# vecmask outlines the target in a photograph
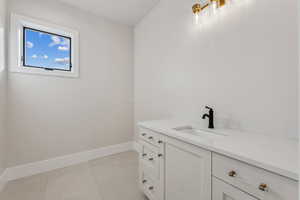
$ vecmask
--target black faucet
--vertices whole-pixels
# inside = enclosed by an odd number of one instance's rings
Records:
[[[206,106],[205,108],[209,109],[209,113],[207,115],[207,113],[202,116],[202,119],[206,119],[208,116],[209,120],[209,123],[208,128],[210,129],[214,129],[214,112],[213,108]]]

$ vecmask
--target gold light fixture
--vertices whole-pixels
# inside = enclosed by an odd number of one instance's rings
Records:
[[[217,12],[216,11],[217,9],[223,6],[227,3],[228,0],[209,0],[203,5],[200,4],[202,3],[195,3],[192,8],[193,13],[194,15],[195,23],[198,24],[199,18],[200,13],[205,9],[210,9],[211,13]]]
[[[193,5],[192,9],[194,14],[200,13],[202,9],[200,3],[197,3]]]
[[[202,9],[200,4],[199,3],[195,3],[197,4],[194,4],[192,8],[194,16],[194,23],[197,24],[199,23],[199,15]]]

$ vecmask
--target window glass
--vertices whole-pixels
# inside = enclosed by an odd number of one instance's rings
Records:
[[[71,38],[55,34],[33,29],[24,27],[23,34],[23,67],[43,68],[49,70],[54,70],[71,71]]]

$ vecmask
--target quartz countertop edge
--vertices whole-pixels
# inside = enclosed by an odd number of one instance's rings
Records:
[[[270,136],[258,134],[252,134],[228,129],[218,130],[228,134],[227,136],[213,140],[209,140],[204,139],[199,136],[195,136],[175,131],[174,128],[189,125],[190,123],[183,122],[176,120],[156,120],[154,121],[149,121],[139,122],[138,126],[149,129],[167,136],[178,139],[182,141],[199,147],[246,163],[263,169],[270,172],[298,181],[299,180],[298,171],[298,139],[293,139],[277,138],[270,140]]]

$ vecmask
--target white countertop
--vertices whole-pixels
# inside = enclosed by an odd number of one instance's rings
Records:
[[[139,126],[150,129],[168,136],[176,138],[188,143],[204,148],[213,152],[219,153],[230,157],[250,164],[278,174],[298,181],[298,145],[299,141],[295,139],[290,139],[271,137],[267,135],[259,134],[252,134],[239,131],[223,129],[216,129],[215,131],[227,135],[223,137],[214,137],[208,138],[184,133],[174,130],[174,128],[189,125],[196,126],[196,124],[189,123],[178,120],[158,120],[154,121],[147,121],[138,123]]]

